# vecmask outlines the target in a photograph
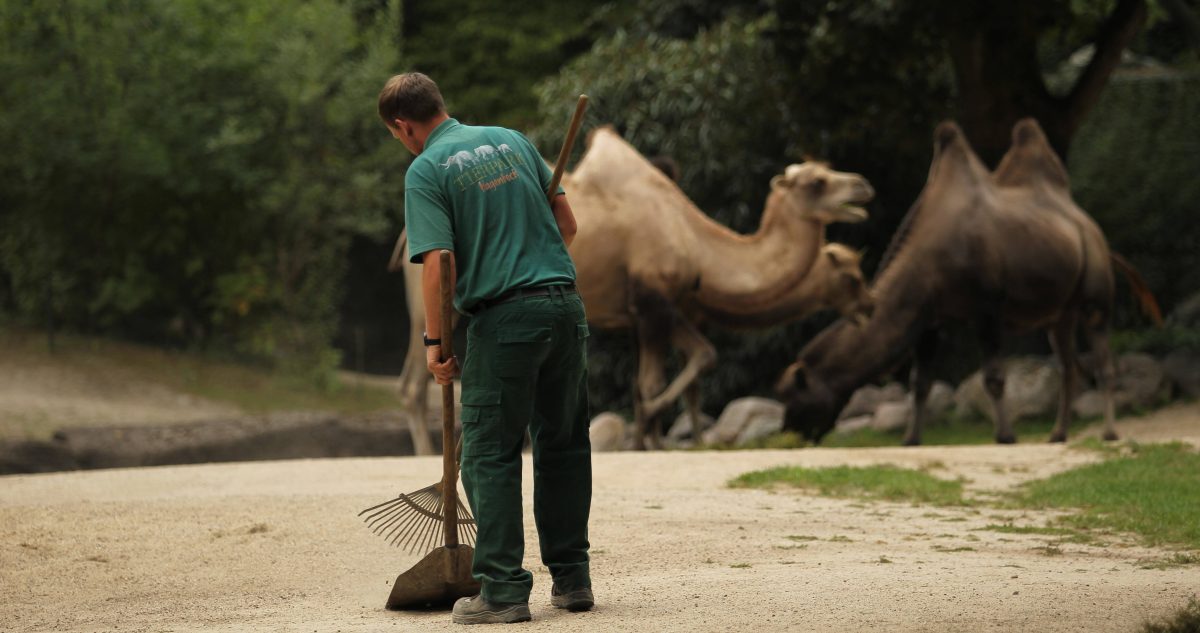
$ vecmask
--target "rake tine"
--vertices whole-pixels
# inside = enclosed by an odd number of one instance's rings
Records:
[[[390,517],[385,521],[381,522],[373,531],[378,535],[382,536],[383,532],[396,525],[396,524],[404,521],[405,517],[411,514],[407,508],[402,507],[397,510],[395,514]]]
[[[368,519],[363,521],[367,523],[368,527],[373,529],[382,524],[388,523],[396,514],[405,512],[406,508],[406,504],[398,500],[397,502],[382,510],[378,511]]]
[[[403,533],[398,535],[393,541],[393,545],[398,545],[407,551],[414,552],[420,548],[423,537],[430,528],[431,523],[436,523],[435,516],[430,509],[422,508],[426,511],[418,514],[419,520],[406,527]],[[431,504],[436,505],[440,496],[429,494]]]
[[[406,535],[412,532],[416,525],[420,524],[425,518],[423,514],[416,512],[409,512],[406,516],[405,520],[399,523],[390,531],[384,536],[385,540],[389,540],[393,546],[406,539]]]
[[[399,506],[404,506],[403,499],[397,498],[363,511],[364,513],[370,510],[376,510],[362,520],[370,526],[376,523],[379,517],[386,514]],[[358,515],[362,516],[363,512]]]

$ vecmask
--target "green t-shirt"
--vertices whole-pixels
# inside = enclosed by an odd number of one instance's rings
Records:
[[[457,272],[455,308],[468,315],[478,301],[495,298],[510,290],[552,284],[569,284],[575,282],[575,270],[545,195],[553,176],[531,142],[521,133],[506,128],[466,126],[451,118],[438,126],[427,139],[423,151],[411,164],[405,178],[405,217],[411,260],[419,263],[423,254],[436,249],[450,249],[455,253]]]

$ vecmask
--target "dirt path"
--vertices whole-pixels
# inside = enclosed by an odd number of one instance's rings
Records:
[[[534,622],[523,629],[567,631],[885,630],[1132,631],[1145,619],[1176,610],[1200,588],[1200,566],[1147,570],[1142,564],[1169,555],[1115,534],[1094,545],[1056,543],[1051,536],[996,533],[982,528],[1003,522],[1040,526],[1052,517],[1043,513],[834,500],[797,493],[728,489],[725,481],[745,471],[783,464],[810,465],[892,463],[970,479],[972,491],[997,490],[1098,458],[1094,452],[1056,445],[995,446],[596,455],[592,533],[597,609],[584,615],[559,612],[548,607],[548,576],[538,563],[531,516],[527,520],[527,565],[535,571]],[[392,613],[381,608],[395,577],[418,559],[385,546],[360,523],[356,511],[393,494],[428,484],[440,470],[436,458],[390,458],[268,462],[0,477],[0,631],[366,631],[455,630],[445,613]],[[1200,404],[1169,411],[1177,436],[1200,442]]]

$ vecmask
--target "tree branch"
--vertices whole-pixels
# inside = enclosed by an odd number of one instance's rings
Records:
[[[1095,52],[1091,60],[1066,98],[1066,109],[1070,126],[1075,127],[1083,116],[1097,101],[1109,77],[1119,64],[1122,53],[1144,24],[1147,16],[1146,0],[1119,0],[1118,4],[1102,26],[1095,42]]]

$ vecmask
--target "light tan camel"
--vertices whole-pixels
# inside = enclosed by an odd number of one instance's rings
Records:
[[[696,393],[692,388],[701,372],[715,363],[716,351],[697,329],[697,321],[706,319],[727,327],[764,327],[796,319],[828,306],[853,315],[871,310],[857,254],[842,246],[824,244],[824,225],[836,221],[855,222],[864,220],[867,212],[856,206],[870,200],[874,192],[862,176],[834,171],[824,164],[812,162],[791,166],[773,179],[758,232],[742,236],[717,223],[695,207],[678,186],[609,128],[601,128],[590,134],[588,150],[575,171],[563,179],[580,229],[570,250],[577,269],[577,283],[591,326],[602,329],[635,329],[638,343],[638,373],[635,390],[636,448],[659,444],[661,416],[667,407],[687,392],[694,420]],[[424,360],[418,349],[422,323],[413,325],[415,355],[411,350],[402,381],[402,392],[423,399],[425,375]],[[686,363],[678,375],[666,385],[665,362],[672,346],[683,354]],[[422,315],[418,293],[409,292],[410,314]]]
[[[955,123],[942,123],[935,132],[935,149],[927,183],[893,239],[871,289],[878,304],[871,320],[861,329],[839,322],[826,329],[805,346],[780,380],[780,393],[787,403],[784,426],[818,442],[827,433],[854,390],[913,355],[911,382],[915,408],[904,442],[909,445],[920,443],[925,401],[931,385],[929,366],[937,347],[937,330],[949,321],[971,321],[977,325],[985,355],[985,385],[996,412],[995,439],[1001,443],[1015,442],[1016,436],[1002,405],[1004,374],[1000,353],[1004,334],[1046,329],[1063,367],[1058,418],[1049,440],[1065,441],[1077,382],[1076,327],[1081,326],[1097,361],[1105,402],[1105,439],[1115,439],[1112,387],[1114,368],[1108,344],[1108,330],[1114,292],[1113,265],[1125,272],[1146,311],[1159,320],[1157,306],[1136,271],[1110,251],[1098,225],[1071,199],[1067,172],[1034,119],[1024,119],[1014,127],[1012,146],[995,172],[988,173]]]

